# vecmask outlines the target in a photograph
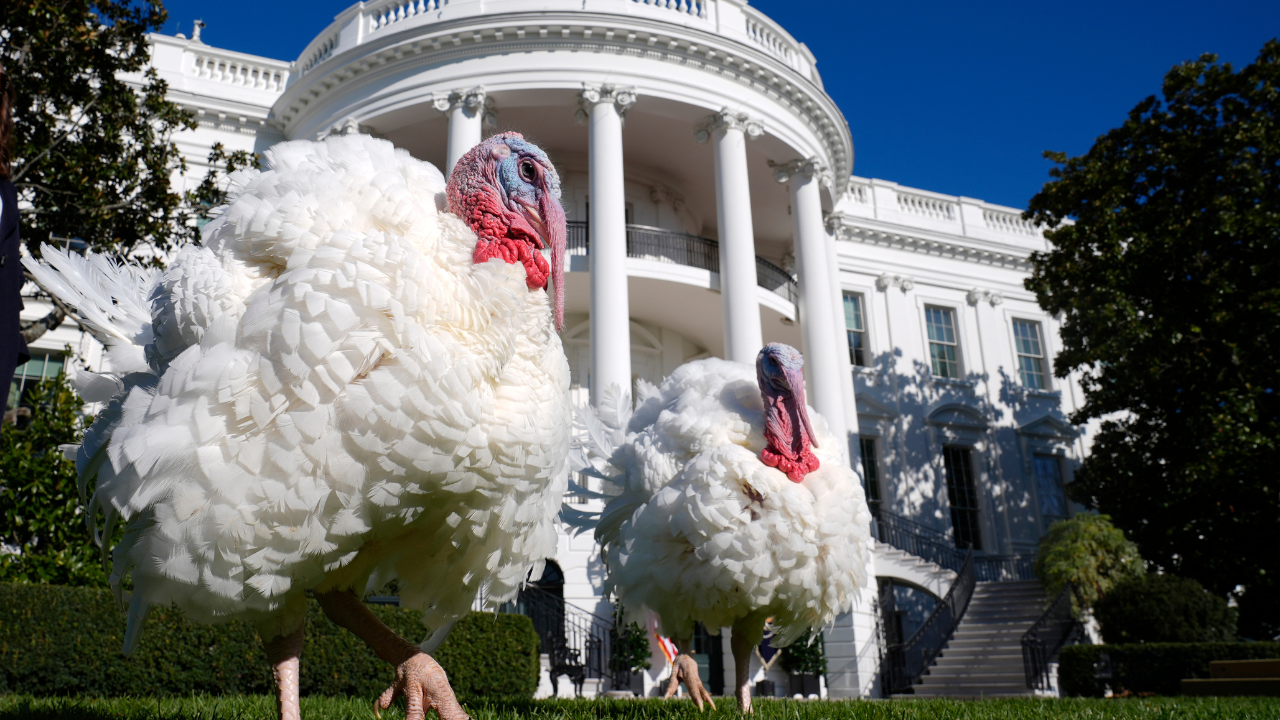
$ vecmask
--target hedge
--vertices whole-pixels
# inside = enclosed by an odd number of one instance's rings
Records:
[[[1109,684],[1114,691],[1150,692],[1162,695],[1179,695],[1181,679],[1209,677],[1209,662],[1218,660],[1280,659],[1280,642],[1233,643],[1218,643],[1165,643],[1067,646],[1061,650],[1059,662],[1059,683],[1063,695],[1093,697],[1102,695],[1096,683],[1094,666],[1104,652],[1110,656],[1112,677]]]
[[[211,626],[186,621],[176,608],[153,608],[140,644],[130,659],[120,653],[126,618],[109,591],[86,588],[0,583],[0,694],[112,696],[183,696],[195,693],[222,695],[272,692],[271,672],[254,627],[241,621]],[[456,692],[463,699],[490,697],[532,697],[539,677],[539,641],[530,619],[521,615],[473,613],[456,623],[449,637],[434,655],[446,671]],[[310,601],[302,661],[301,686],[302,695],[375,697],[391,684],[395,672],[359,640],[327,619],[315,601]],[[372,611],[394,631],[411,640],[422,639],[427,633],[416,613],[390,606],[373,606]]]

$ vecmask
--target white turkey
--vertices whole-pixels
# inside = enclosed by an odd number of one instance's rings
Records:
[[[558,176],[544,152],[514,132],[489,138],[461,158],[447,184],[438,169],[381,140],[359,135],[279,144],[266,152],[267,170],[234,174],[229,200],[197,246],[183,248],[164,273],[43,248],[46,264],[27,264],[42,285],[63,299],[108,346],[109,372],[79,375],[85,400],[108,401],[75,454],[83,490],[96,478],[88,516],[104,515],[101,538],[109,542],[116,522],[125,522],[123,539],[112,551],[114,588],[132,576],[125,652],[137,644],[149,607],[175,605],[197,622],[245,620],[255,623],[276,673],[281,717],[297,719],[299,658],[309,589],[329,617],[361,638],[396,669],[396,682],[375,704],[382,709],[404,694],[410,718],[420,719],[433,706],[444,720],[465,717],[440,667],[425,652],[384,627],[359,600],[366,590],[397,578],[403,605],[421,610],[436,639],[482,595],[495,603],[511,597],[555,546],[553,523],[564,492],[571,420],[568,367],[557,332],[562,324],[565,227]]]
[[[744,712],[752,712],[748,673],[752,648],[761,641],[769,617],[775,634],[770,644],[784,648],[807,630],[830,625],[838,613],[849,610],[857,590],[865,585],[870,546],[870,520],[859,478],[845,461],[824,420],[806,407],[800,353],[790,346],[769,343],[758,355],[756,368],[713,358],[682,365],[657,388],[640,381],[634,414],[627,396],[609,392],[598,410],[579,410],[579,437],[571,453],[571,467],[602,480],[607,504],[597,518],[566,508],[565,519],[583,529],[594,526],[607,572],[605,586],[637,621],[650,609],[658,615],[663,633],[671,637],[681,653],[673,667],[667,698],[682,680],[699,706],[710,697],[698,679],[696,664],[686,659],[696,622],[713,632],[731,626],[738,704]]]

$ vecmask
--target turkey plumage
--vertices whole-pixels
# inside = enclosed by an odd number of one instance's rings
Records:
[[[755,368],[718,359],[697,360],[677,368],[657,389],[641,380],[634,414],[628,397],[611,392],[599,408],[578,411],[579,433],[571,454],[571,468],[602,480],[605,507],[597,518],[565,509],[564,518],[575,526],[595,529],[607,571],[605,586],[638,622],[650,609],[659,616],[661,628],[685,654],[697,622],[713,633],[731,626],[740,707],[751,710],[747,675],[751,648],[761,641],[767,619],[771,619],[774,646],[787,646],[808,629],[819,629],[850,608],[856,592],[865,585],[870,546],[870,518],[859,479],[839,451],[840,441],[828,433],[825,421],[805,406],[800,354],[787,345],[770,344],[761,351]],[[674,667],[668,697],[682,679],[696,700],[703,693],[694,668]]]
[[[563,321],[564,220],[557,173],[544,152],[513,132],[483,141],[460,160],[448,183],[436,168],[381,140],[355,135],[284,143],[265,152],[267,170],[235,173],[226,206],[204,230],[201,245],[182,248],[163,273],[43,248],[46,265],[29,261],[30,271],[108,345],[108,372],[79,374],[86,399],[107,401],[75,455],[83,489],[96,478],[89,505],[90,521],[102,513],[105,546],[117,521],[125,522],[123,538],[112,551],[114,588],[131,576],[126,652],[137,643],[148,607],[173,604],[198,622],[254,621],[277,669],[282,717],[297,717],[297,668],[308,589],[315,592],[326,612],[399,667],[396,684],[379,702],[384,708],[396,693],[407,694],[412,718],[435,706],[443,718],[463,716],[438,665],[379,624],[357,597],[395,577],[403,605],[421,610],[428,627],[446,628],[480,597],[507,600],[555,547],[553,523],[564,493],[569,439],[568,367],[557,331]]]

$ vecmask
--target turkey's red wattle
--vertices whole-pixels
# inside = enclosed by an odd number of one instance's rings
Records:
[[[811,452],[812,442],[807,429],[808,424],[798,414],[808,411],[802,406],[798,407],[793,396],[773,395],[766,394],[764,398],[766,404],[764,433],[767,447],[760,454],[761,461],[766,465],[780,470],[796,483],[802,482],[807,474],[818,469],[820,465],[818,458]]]
[[[459,203],[467,216],[463,218],[479,237],[473,255],[473,262],[480,263],[496,257],[508,263],[520,262],[526,268],[527,286],[531,289],[545,289],[550,272],[550,266],[546,259],[534,248],[541,243],[535,230],[529,226],[523,217],[506,209],[491,192],[478,188],[473,189],[465,194]]]

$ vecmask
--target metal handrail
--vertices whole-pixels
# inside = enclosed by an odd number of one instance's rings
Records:
[[[580,695],[583,682],[588,678],[601,678],[615,687],[631,678],[625,678],[612,667],[613,646],[617,633],[613,620],[604,618],[567,603],[562,598],[535,587],[523,588],[517,599],[499,606],[496,612],[526,615],[531,619],[541,642],[542,652],[548,655],[552,679],[555,684],[560,675],[567,675]]]
[[[882,684],[887,694],[903,693],[912,689],[944,647],[950,640],[968,608],[977,581],[973,552],[970,548],[951,588],[924,622],[909,639],[898,643],[890,643],[887,634],[883,638],[888,647],[881,668]]]
[[[959,571],[966,558],[966,551],[956,547],[945,533],[875,506],[870,508],[873,519],[873,532],[880,541],[952,571]],[[1026,580],[1034,579],[1034,557],[1022,555],[999,555],[983,554],[974,556],[975,574],[978,582],[997,581]]]
[[[1047,690],[1051,683],[1049,664],[1063,646],[1077,637],[1082,631],[1082,626],[1073,613],[1074,584],[1068,583],[1031,628],[1022,636],[1021,643],[1027,689]]]
[[[998,582],[1031,580],[1035,579],[1034,568],[1035,557],[1028,555],[982,555],[975,558],[977,580],[981,582]]]
[[[626,224],[627,255],[632,258],[664,261],[719,273],[718,241],[694,235],[650,226]],[[756,261],[757,285],[784,296],[794,304],[798,299],[798,290],[795,278],[778,266],[757,256]],[[589,255],[590,234],[588,221],[568,221],[567,226],[567,254],[572,255]]]

